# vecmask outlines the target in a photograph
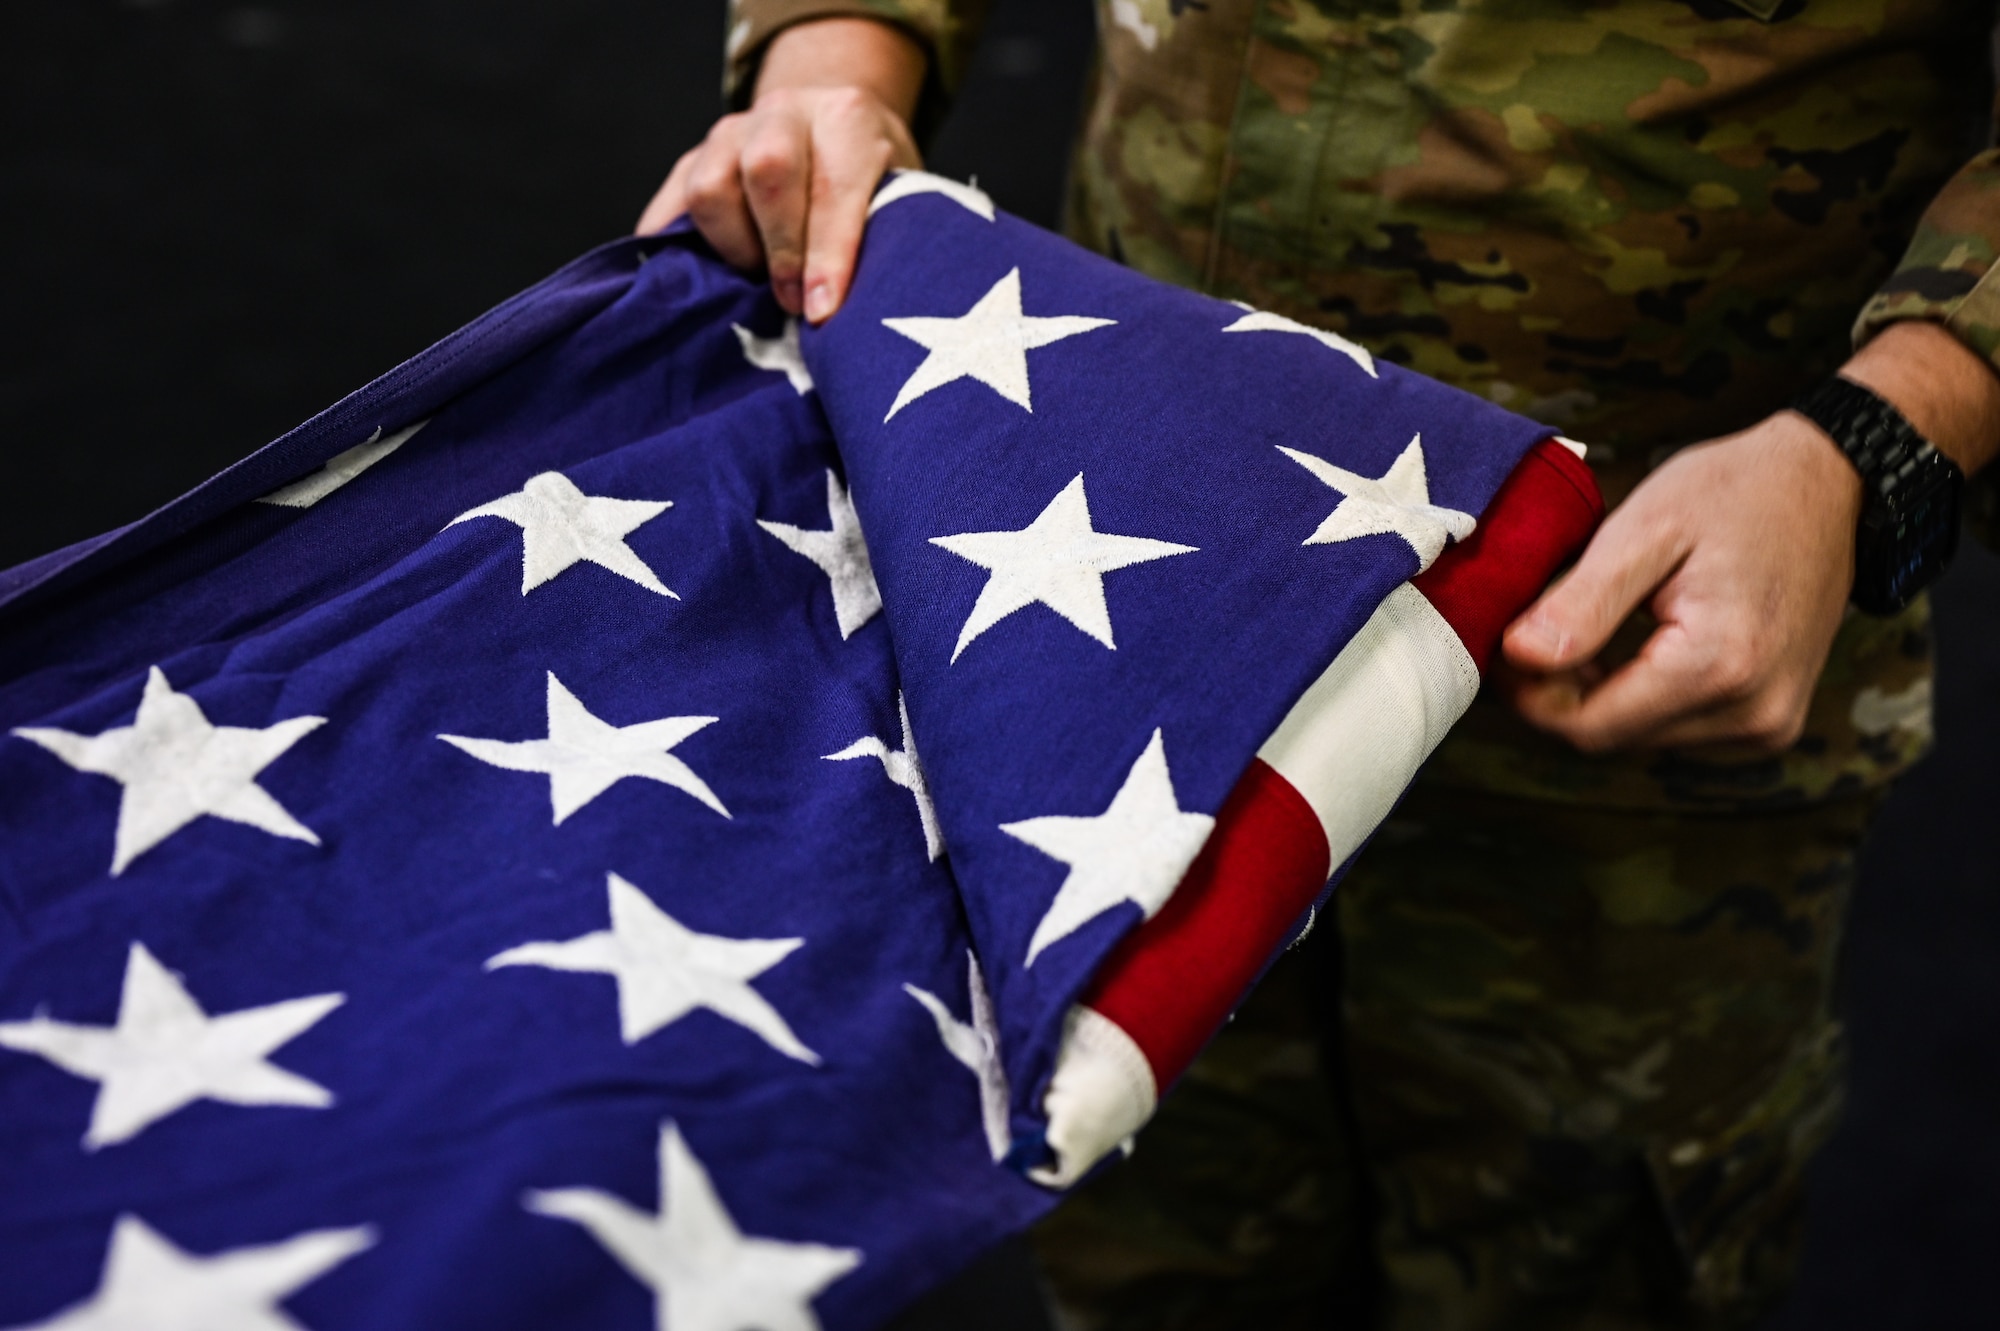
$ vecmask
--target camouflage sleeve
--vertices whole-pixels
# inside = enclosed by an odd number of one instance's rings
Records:
[[[1904,319],[1924,319],[1939,323],[2000,370],[2000,148],[1981,153],[1957,173],[1925,212],[1909,247],[1893,275],[1863,309],[1853,331],[1856,347],[1890,324]],[[1965,496],[1967,529],[1986,546],[2000,551],[2000,467],[1988,467],[1970,481]]]
[[[1893,322],[1919,318],[1939,323],[2000,370],[2000,148],[1981,153],[1956,174],[1925,212],[1909,247],[1892,276],[1863,309],[1853,331],[1857,347]]]
[[[923,45],[931,59],[925,101],[933,104],[956,91],[966,72],[988,0],[729,0],[724,90],[732,106],[745,106],[754,87],[756,71],[767,42],[781,29],[805,20],[846,15],[882,19],[905,29]]]

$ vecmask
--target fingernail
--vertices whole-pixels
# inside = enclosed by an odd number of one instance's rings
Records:
[[[1550,660],[1560,660],[1566,652],[1570,641],[1568,634],[1561,631],[1539,615],[1524,620],[1517,626],[1514,634],[1517,644]]]
[[[830,316],[833,311],[834,302],[830,285],[823,280],[813,280],[806,288],[804,311],[808,320],[816,324]]]
[[[801,296],[801,284],[797,278],[773,281],[773,291],[780,304],[789,311],[795,311],[800,308]]]

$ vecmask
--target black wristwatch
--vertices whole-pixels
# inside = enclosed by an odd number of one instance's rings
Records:
[[[1832,438],[1862,477],[1864,493],[1856,540],[1856,570],[1851,602],[1864,612],[1885,616],[1903,608],[1944,570],[1955,552],[1964,479],[1961,469],[1919,434],[1897,409],[1869,390],[1849,380],[1835,376],[1800,397],[1791,405]]]

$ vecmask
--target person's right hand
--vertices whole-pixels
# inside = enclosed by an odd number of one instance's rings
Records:
[[[832,315],[847,294],[874,188],[887,169],[922,165],[907,123],[925,72],[923,52],[903,31],[872,20],[840,18],[796,25],[779,33],[768,46],[751,109],[719,119],[702,143],[681,157],[639,220],[638,233],[653,232],[686,213],[725,261],[747,270],[767,267],[774,293],[783,308],[817,323]]]

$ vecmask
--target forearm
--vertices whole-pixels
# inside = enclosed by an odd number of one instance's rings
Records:
[[[1891,323],[1858,351],[1841,370],[1843,376],[1869,388],[1897,408],[1921,434],[1969,475],[1981,470],[2000,450],[2000,377],[1992,363],[1939,323],[1915,320]]]
[[[757,77],[755,95],[761,97],[774,90],[849,87],[866,91],[909,122],[915,110],[928,66],[923,48],[901,28],[878,20],[854,17],[831,17],[796,24],[779,32],[767,46]]]
[[[1858,352],[1841,372],[1892,402],[1917,429],[1969,473],[1979,470],[2000,446],[2000,149],[1979,154],[1958,171],[1928,206],[1893,274],[1861,313],[1854,330]]]

